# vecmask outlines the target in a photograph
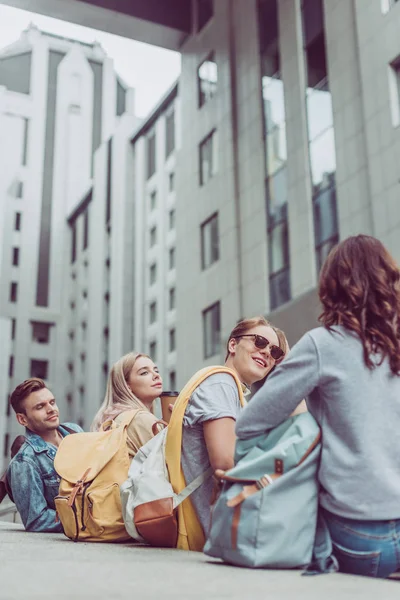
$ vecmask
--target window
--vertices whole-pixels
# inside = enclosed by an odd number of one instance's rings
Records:
[[[21,224],[22,216],[21,212],[16,212],[15,215],[14,229],[17,231],[20,231],[21,229]]]
[[[199,109],[217,93],[218,74],[217,63],[213,52],[198,68],[197,74],[198,80],[198,103]]]
[[[175,391],[176,389],[176,373],[175,371],[171,371],[169,374],[169,385],[170,391]]]
[[[30,377],[33,377],[42,379],[46,380],[48,377],[48,361],[40,360],[31,360],[30,367]]]
[[[156,341],[152,341],[149,345],[149,354],[154,363],[157,359],[157,343]]]
[[[50,332],[51,324],[43,322],[36,322],[32,321],[31,326],[32,324],[32,341],[42,344],[48,344],[50,340]]]
[[[218,222],[218,214],[216,213],[201,225],[201,250],[202,270],[206,269],[219,259],[219,245]]]
[[[387,14],[394,6],[400,0],[381,0],[381,10],[383,14]]]
[[[9,449],[10,435],[7,433],[4,438],[4,457],[7,458],[8,458]]]
[[[328,252],[337,242],[339,238],[336,199],[336,157],[332,102],[328,76],[325,41],[324,12],[322,0],[303,0],[302,10],[304,42],[306,58],[306,67],[307,87],[306,98],[310,169],[313,187],[313,202],[315,246],[319,270]]]
[[[213,0],[196,0],[197,14],[197,32],[199,32],[208,22],[212,17],[213,15]]]
[[[203,338],[204,358],[206,359],[219,353],[220,351],[220,303],[218,302],[204,310],[202,314],[203,318]]]
[[[72,225],[71,230],[71,263],[72,265],[75,261],[77,256],[77,234],[76,223],[75,221]]]
[[[170,288],[169,291],[169,310],[174,310],[176,306],[176,289],[174,288]]]
[[[156,226],[153,226],[150,230],[150,244],[149,242],[150,247],[154,247],[156,245],[157,241],[157,230]]]
[[[88,247],[89,237],[89,209],[87,208],[84,213],[83,220],[84,218],[83,229],[83,249],[85,249]]]
[[[174,172],[170,172],[169,175],[169,183],[168,181],[169,187],[169,192],[170,192],[174,191],[175,187],[175,174]]]
[[[156,322],[157,318],[157,304],[155,301],[151,303],[149,307],[149,323],[152,324]]]
[[[21,199],[23,196],[23,187],[24,189],[23,183],[22,181],[18,181],[16,185],[16,198],[17,198]]]
[[[157,194],[156,190],[153,190],[150,195],[150,211],[154,211],[156,209],[157,205]]]
[[[392,121],[393,127],[398,127],[400,124],[400,56],[390,64],[389,69],[389,92],[391,108]]]
[[[174,247],[169,249],[169,270],[173,270],[175,267],[175,256],[176,252]]]
[[[15,282],[11,282],[10,287],[10,296],[9,300],[14,303],[17,302],[18,292],[18,284]]]
[[[16,334],[16,320],[14,317],[11,321],[11,340],[15,340]]]
[[[173,230],[175,227],[175,209],[171,209],[169,212],[169,230]]]
[[[154,284],[156,282],[157,274],[157,264],[155,263],[150,266],[149,275],[149,279],[150,285]]]
[[[14,266],[18,266],[19,264],[19,249],[18,247],[14,247],[12,250],[12,265]]]
[[[147,138],[147,176],[148,180],[155,172],[156,168],[156,136],[155,132],[151,132]]]
[[[9,378],[12,378],[14,374],[14,356],[11,355],[9,358],[9,373],[8,371]]]
[[[169,352],[174,352],[176,348],[176,331],[175,329],[171,329],[169,332]]]
[[[205,185],[217,172],[217,133],[215,129],[199,144],[199,157],[200,165],[199,163],[200,185],[201,186]]]
[[[29,119],[27,118],[23,118],[24,123],[23,144],[22,161],[21,161],[23,166],[27,166],[27,155],[28,143],[29,123]]]
[[[166,125],[166,159],[170,155],[175,148],[175,110],[173,109],[167,114],[165,123]]]

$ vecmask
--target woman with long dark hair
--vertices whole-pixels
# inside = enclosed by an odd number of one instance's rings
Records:
[[[319,478],[321,486],[320,504],[331,535],[340,571],[384,578],[400,568],[400,319],[400,272],[394,260],[379,240],[365,235],[358,235],[345,240],[331,251],[322,269],[319,286],[319,295],[323,309],[320,319],[322,326],[305,334],[254,397],[238,419],[236,429],[239,438],[247,439],[275,427],[288,417],[301,398],[308,397],[308,408],[320,425],[322,433],[322,448]]]

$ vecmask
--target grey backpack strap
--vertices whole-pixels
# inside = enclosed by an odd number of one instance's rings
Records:
[[[338,563],[336,558],[332,553],[332,542],[329,530],[321,510],[320,507],[318,511],[317,526],[314,544],[312,560],[303,573],[303,575],[313,575],[336,572],[338,571]]]
[[[199,488],[201,484],[207,480],[213,473],[214,469],[210,466],[207,470],[199,475],[178,494],[175,496],[174,503],[174,509],[178,506],[189,496],[197,489]]]

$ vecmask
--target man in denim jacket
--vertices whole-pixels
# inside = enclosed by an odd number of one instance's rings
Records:
[[[59,478],[54,468],[54,458],[58,447],[63,438],[72,431],[77,432],[83,431],[77,424],[68,423],[64,426],[60,425],[58,408],[54,396],[41,379],[31,378],[18,385],[11,396],[10,402],[16,414],[17,421],[26,428],[25,433],[26,440],[7,468],[7,481],[12,493],[13,498],[26,530],[33,532],[63,532],[62,525],[56,518],[54,498],[58,494],[59,484]]]

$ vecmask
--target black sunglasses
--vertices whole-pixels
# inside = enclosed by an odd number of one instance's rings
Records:
[[[280,347],[273,344],[266,338],[263,336],[255,334],[242,334],[244,335],[235,336],[235,340],[236,339],[244,337],[249,337],[253,338],[254,344],[256,348],[260,349],[264,349],[269,346],[270,355],[276,362],[283,357],[285,353]]]

